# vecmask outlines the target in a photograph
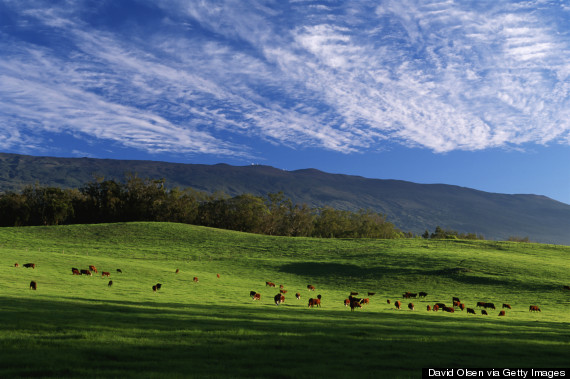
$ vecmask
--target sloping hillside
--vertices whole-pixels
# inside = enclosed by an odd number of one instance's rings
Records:
[[[510,236],[528,236],[532,241],[570,245],[570,205],[537,195],[511,195],[490,193],[456,186],[437,184],[418,184],[404,181],[372,179],[354,176],[327,173],[313,169],[286,171],[267,166],[196,165],[146,161],[108,160],[85,158],[70,158],[36,157],[11,154],[0,154],[0,191],[17,191],[26,185],[35,183],[66,188],[79,187],[97,176],[122,180],[126,173],[137,173],[140,177],[165,178],[169,187],[189,187],[208,192],[222,191],[230,195],[249,193],[260,195],[282,191],[296,203],[306,203],[313,207],[329,206],[347,210],[370,209],[384,213],[400,229],[420,234],[427,229],[431,231],[438,225],[444,228],[481,234],[490,239],[506,239]]]

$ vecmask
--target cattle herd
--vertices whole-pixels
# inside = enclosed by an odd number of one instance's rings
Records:
[[[451,307],[441,302],[426,305],[427,311],[453,313],[457,310],[461,311],[465,310],[467,315],[471,314],[476,315],[476,309],[479,310],[481,315],[488,315],[487,310],[496,310],[495,303],[484,301],[478,301],[473,308],[467,307],[458,297],[452,296]],[[345,307],[350,307],[351,311],[360,308],[370,303],[370,297],[376,294],[373,292],[367,292],[368,297],[357,298],[358,292],[351,291],[348,297],[344,301]],[[73,275],[81,275],[92,276],[93,273],[98,274],[98,270],[94,265],[90,265],[88,269],[80,269],[73,267],[71,269]],[[285,295],[287,292],[281,284],[280,290],[273,298],[275,305],[279,305],[285,302]],[[425,292],[421,291],[416,293],[408,292],[404,293],[402,297],[404,299],[426,298],[429,295]],[[322,296],[319,294],[314,298],[312,297],[308,299],[308,308],[321,307]],[[506,316],[506,309],[511,310],[511,304],[502,303],[502,308],[497,316]],[[255,301],[261,301],[261,293],[254,291],[250,291],[250,297]],[[541,309],[536,305],[529,305],[529,312],[541,312]],[[153,293],[159,291],[162,286],[161,282],[152,286]],[[395,309],[402,309],[403,305],[399,299],[394,302]],[[32,290],[37,290],[38,286],[36,281],[32,280],[29,287]],[[36,268],[36,263],[28,263],[21,265],[25,268]],[[408,302],[407,307],[410,311],[415,311],[415,306],[412,302]],[[110,272],[106,271],[101,271],[101,277],[110,277]],[[315,291],[315,286],[310,284],[306,287],[309,292]],[[275,283],[268,281],[265,284],[266,287],[276,287]],[[296,292],[295,296],[297,300],[301,299],[301,292]],[[199,282],[198,277],[192,277],[195,283]],[[108,288],[114,284],[111,279],[108,283]],[[563,290],[570,290],[570,286],[563,286]],[[122,273],[122,269],[116,269],[116,273]],[[15,262],[14,267],[19,268],[19,264]],[[391,305],[391,300],[387,299],[387,304]],[[220,278],[220,274],[216,274],[216,278]],[[178,274],[180,270],[176,269],[175,273]]]

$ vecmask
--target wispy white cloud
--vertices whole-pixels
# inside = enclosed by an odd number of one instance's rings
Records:
[[[39,0],[33,5],[4,1],[16,21],[0,30],[0,47],[6,52],[0,56],[0,129],[7,138],[0,138],[0,148],[6,149],[17,144],[41,144],[41,132],[65,133],[82,138],[104,139],[146,151],[248,156],[257,154],[254,149],[235,140],[260,139],[294,148],[311,146],[348,153],[381,149],[386,139],[439,152],[529,144],[570,143],[570,41],[562,19],[568,20],[570,11],[557,2],[545,1],[480,3],[444,1],[388,0],[380,2],[296,1],[247,1],[225,0],[198,2],[175,0],[133,1],[132,6],[155,7],[157,28],[146,28],[133,22],[118,25],[96,24],[90,18],[95,10],[87,10],[81,1],[54,7]],[[18,32],[42,29],[48,29],[51,41],[25,39]]]

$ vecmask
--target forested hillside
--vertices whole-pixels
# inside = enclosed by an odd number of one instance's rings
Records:
[[[362,208],[382,214],[400,230],[421,234],[426,230],[432,231],[437,226],[465,233],[475,233],[489,239],[507,239],[512,236],[527,237],[532,241],[570,245],[570,206],[539,195],[513,195],[489,193],[456,186],[437,184],[422,184],[393,180],[370,179],[361,177],[326,173],[312,169],[286,171],[266,166],[196,165],[146,161],[107,160],[86,158],[70,158],[36,157],[11,154],[0,154],[0,191],[20,191],[27,185],[53,186],[63,188],[78,188],[98,176],[108,180],[124,180],[126,173],[136,173],[140,178],[163,179],[168,188],[191,188],[211,194],[222,192],[231,197],[243,194],[261,196],[281,192],[295,204],[316,208],[328,206],[336,209],[356,212]]]

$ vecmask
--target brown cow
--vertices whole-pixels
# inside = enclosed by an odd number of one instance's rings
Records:
[[[532,311],[537,312],[535,311],[541,312],[540,308],[539,307],[535,305],[531,305],[529,308],[529,312]]]
[[[479,303],[478,301],[476,306],[479,307],[485,307],[486,302],[482,302],[480,301]]]
[[[455,311],[453,307],[444,307],[443,310],[450,313],[454,313],[454,311]]]
[[[252,300],[260,300],[261,296],[262,295],[258,293],[254,293],[253,297],[252,295]]]
[[[273,287],[275,287],[275,284],[269,281],[267,281],[266,284],[266,286]]]
[[[350,305],[350,301],[349,299],[345,299],[344,302],[345,307],[348,307]]]
[[[274,296],[274,298],[275,304],[278,305],[284,301],[284,296],[281,294],[279,293]]]
[[[459,306],[462,311],[465,309],[465,304],[464,303],[460,303]]]
[[[433,308],[434,309],[432,310],[437,312],[439,309],[440,308],[438,304],[435,304]]]
[[[35,263],[27,263],[23,265],[23,267],[28,268],[30,268],[35,269],[35,265],[36,267]]]
[[[111,279],[108,284],[108,287],[111,287],[113,285],[113,281]]]
[[[19,266],[18,262],[17,264],[16,262],[14,265],[15,268],[18,268]]]
[[[199,282],[198,278],[196,277],[194,277],[193,280],[195,283]]]
[[[453,307],[459,307],[460,303],[459,301],[455,301],[454,299],[453,303]]]
[[[409,309],[413,311],[414,309],[415,311],[414,305],[413,303],[409,303],[408,306]]]
[[[307,285],[307,289],[311,291],[315,291],[315,287],[312,285]]]
[[[361,300],[360,303],[364,305],[367,304],[369,304],[369,298],[365,298]]]
[[[296,295],[295,295],[298,300],[300,299],[301,295],[301,294],[297,292]]]
[[[474,309],[471,308],[467,308],[467,314],[474,314],[474,315],[476,314]]]
[[[178,268],[175,270],[175,274],[178,274],[180,271]]]
[[[427,311],[431,311],[431,307],[428,303],[427,307]]]
[[[502,306],[503,310],[505,308],[512,309],[510,305],[505,303],[503,303]]]
[[[498,316],[505,316],[505,310],[501,310]]]
[[[401,303],[399,300],[395,302],[395,307],[398,309],[402,308],[401,307]]]
[[[356,301],[350,301],[350,305],[351,311],[354,311],[355,308],[362,308],[362,304],[361,306],[360,302]]]
[[[487,310],[481,310],[481,314],[483,315],[487,315],[489,314],[485,311]]]
[[[152,287],[153,292],[156,292],[157,291],[157,287],[158,286],[154,285]]]
[[[72,274],[75,275],[81,275],[80,271],[79,270],[74,268],[73,270],[72,268]]]
[[[35,281],[31,281],[30,284],[30,289],[35,290],[37,289],[37,283]]]
[[[220,278],[220,275],[218,274],[216,274],[217,278]]]
[[[280,293],[285,294],[287,293],[287,290],[281,289],[280,288]]]
[[[98,272],[95,266],[94,265],[90,265],[89,268],[90,270],[96,273],[98,273]]]
[[[437,304],[439,308],[443,310],[445,307],[446,309],[446,305],[443,303],[436,303],[436,306]]]
[[[108,272],[102,272],[102,277],[106,277],[104,276],[109,277],[110,277],[110,273]]]
[[[317,306],[315,307],[320,307],[321,302],[320,299],[316,298],[315,299],[311,298],[310,300],[309,298],[309,302],[308,306],[312,308],[312,307]]]

